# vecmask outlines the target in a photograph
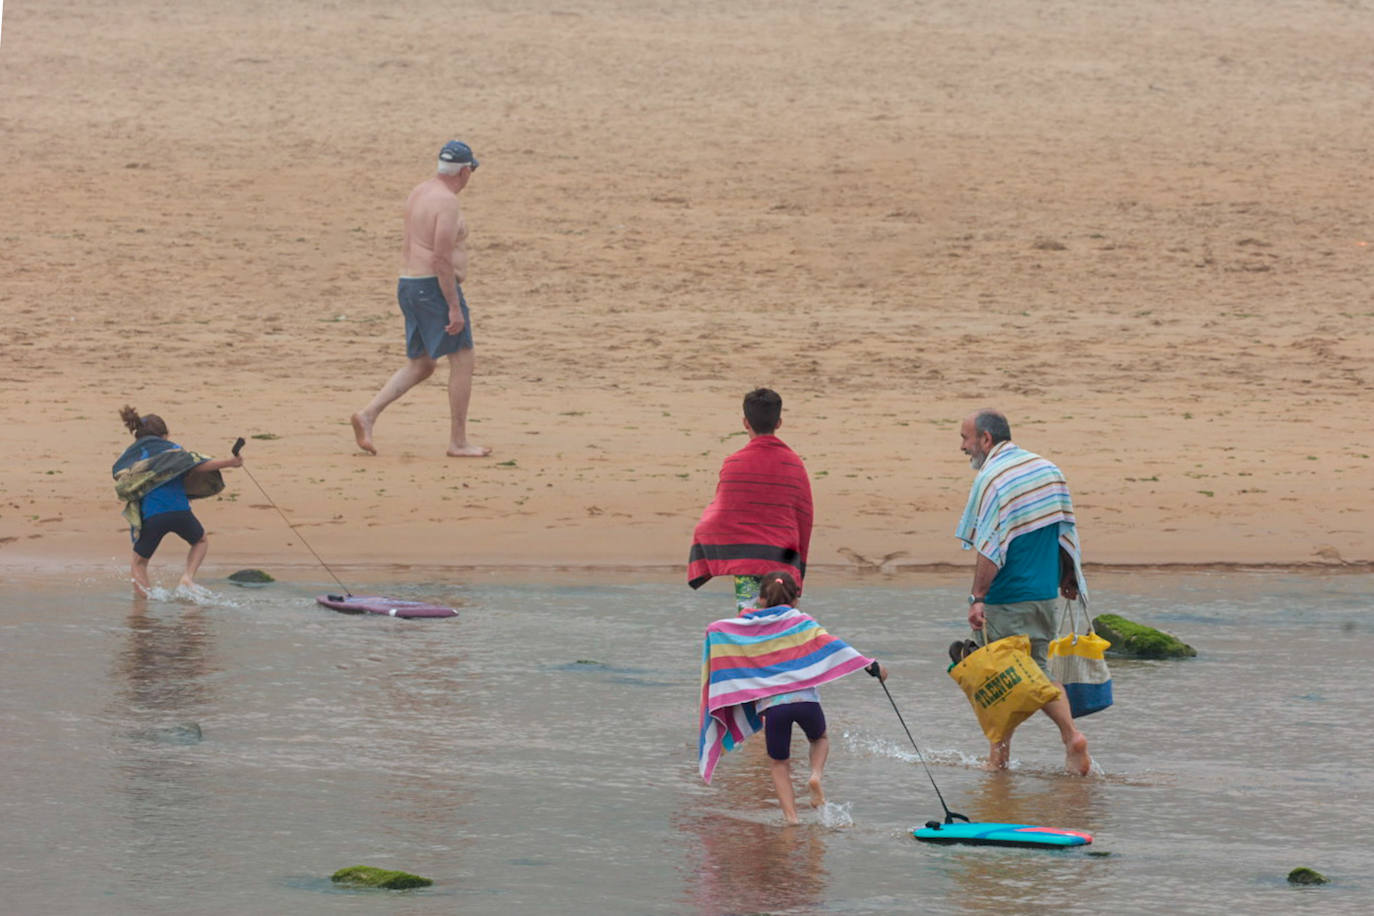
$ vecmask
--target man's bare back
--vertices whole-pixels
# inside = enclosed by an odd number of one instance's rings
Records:
[[[415,277],[453,275],[460,284],[466,279],[468,257],[465,244],[468,232],[457,197],[437,175],[417,185],[408,196],[405,207],[401,275]]]

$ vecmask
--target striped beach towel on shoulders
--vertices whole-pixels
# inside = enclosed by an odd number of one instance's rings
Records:
[[[1073,560],[1080,593],[1086,599],[1087,592],[1081,569],[1080,549],[1073,506],[1067,482],[1061,470],[1051,461],[1006,441],[993,448],[972,484],[967,502],[954,535],[964,543],[964,549],[974,549],[1000,567],[1005,563],[1007,545],[1016,537],[1050,525],[1058,525],[1059,542]]]
[[[762,727],[762,719],[755,709],[757,700],[809,687],[816,687],[865,667],[873,661],[829,633],[810,616],[791,607],[782,606],[755,611],[742,616],[718,620],[707,626],[703,650],[699,747],[699,772],[708,785],[722,752],[733,749]]]

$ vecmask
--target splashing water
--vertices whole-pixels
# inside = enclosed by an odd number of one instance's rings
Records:
[[[852,801],[841,804],[826,801],[818,810],[820,823],[827,828],[844,828],[853,826],[852,810]]]
[[[192,604],[202,607],[241,607],[237,601],[198,584],[189,586],[179,584],[171,590],[160,586],[153,586],[144,593],[149,601],[183,604]]]
[[[201,605],[214,603],[215,595],[211,590],[203,586],[178,584],[172,593],[173,597],[180,600],[187,600]]]

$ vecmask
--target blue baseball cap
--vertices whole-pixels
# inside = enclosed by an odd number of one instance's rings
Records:
[[[479,164],[470,147],[466,144],[457,140],[451,140],[442,147],[438,157],[440,161],[466,165],[475,170]]]

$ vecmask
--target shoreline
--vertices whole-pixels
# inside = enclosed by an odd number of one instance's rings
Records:
[[[287,574],[289,580],[300,580],[300,573],[313,570],[329,579],[329,570],[374,578],[381,574],[410,571],[492,575],[517,574],[521,581],[543,581],[548,577],[572,575],[578,577],[612,576],[659,582],[682,578],[685,585],[685,564],[578,562],[517,563],[505,562],[446,563],[431,561],[347,561],[322,563],[296,559],[264,563],[261,559],[228,552],[208,559],[197,580],[223,579],[238,569],[263,569],[281,580],[278,570]],[[1083,563],[1085,574],[1112,576],[1139,574],[1199,573],[1357,575],[1374,574],[1374,561],[1308,562],[1199,561],[1195,562]],[[847,564],[809,564],[808,574],[824,576],[824,585],[899,582],[905,578],[929,576],[957,576],[971,573],[972,564],[939,563],[901,564],[880,570],[859,570]],[[0,550],[0,572],[16,575],[26,573],[40,575],[63,571],[87,574],[104,570],[123,572],[127,564],[120,558],[58,557]],[[153,568],[165,567],[167,576],[179,570],[180,550]]]

